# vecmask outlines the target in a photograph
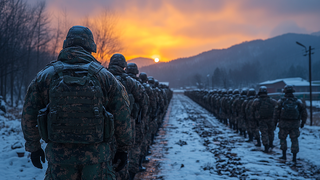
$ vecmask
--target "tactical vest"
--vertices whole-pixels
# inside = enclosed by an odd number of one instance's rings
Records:
[[[133,94],[132,96],[131,92],[127,91],[129,90],[127,84],[127,76],[123,75],[115,75],[116,79],[124,86],[128,94],[129,99],[130,103],[129,109],[130,107],[130,111],[131,113],[134,107],[135,100]]]
[[[260,106],[258,110],[259,115],[260,116],[255,118],[259,119],[268,119],[273,118],[274,107],[270,98],[259,98],[260,100]]]
[[[84,144],[99,143],[105,141],[109,141],[113,135],[114,131],[113,115],[106,111],[104,104],[108,104],[108,99],[103,100],[103,94],[100,83],[95,76],[103,67],[97,63],[93,62],[80,65],[72,65],[63,63],[58,61],[52,64],[55,72],[58,76],[54,75],[50,84],[49,95],[49,103],[45,109],[40,110],[38,117],[38,125],[41,137],[47,142],[50,141],[57,143],[75,143]]]
[[[296,98],[283,98],[282,106],[280,116],[281,119],[286,120],[298,120],[300,117],[299,106],[298,102]]]

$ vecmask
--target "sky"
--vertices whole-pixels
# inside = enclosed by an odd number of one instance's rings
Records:
[[[60,13],[64,9],[73,25],[79,25],[80,19],[87,17],[95,17],[102,11],[106,9],[115,13],[117,18],[117,26],[124,49],[121,53],[128,59],[139,57],[158,58],[162,61],[169,61],[179,58],[192,56],[213,49],[220,49],[227,48],[233,45],[256,39],[265,39],[286,33],[311,33],[320,31],[320,0],[244,0],[89,0],[46,0],[48,10],[53,16]],[[34,2],[38,0],[31,0]]]

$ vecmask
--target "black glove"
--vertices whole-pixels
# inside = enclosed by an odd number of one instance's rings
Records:
[[[299,127],[303,128],[304,127],[304,123],[301,123],[301,126]]]
[[[45,156],[44,152],[40,147],[40,149],[34,152],[31,152],[31,160],[33,165],[38,168],[41,169],[43,168],[41,163],[40,160],[40,156],[41,158],[41,160],[44,164],[45,162]]]
[[[118,172],[122,169],[124,168],[127,163],[127,152],[123,152],[117,151],[113,160],[113,164],[116,164],[118,160],[122,160],[121,161],[117,167],[115,169],[116,172]]]

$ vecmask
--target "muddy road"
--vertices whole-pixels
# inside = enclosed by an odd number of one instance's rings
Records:
[[[264,179],[320,179],[320,167],[307,160],[299,158],[298,152],[298,163],[294,165],[291,161],[292,156],[289,148],[287,161],[280,161],[281,152],[276,130],[274,143],[276,147],[268,154],[262,152],[264,147],[255,147],[253,142],[247,143],[245,138],[239,135],[221,123],[209,112],[182,94],[174,94],[162,127],[160,129],[155,143],[152,147],[152,155],[149,156],[150,162],[143,165],[148,168],[146,172],[137,174],[135,179],[166,179],[170,180],[185,179]],[[309,136],[306,129],[303,139]],[[288,148],[291,145],[290,140],[288,140]],[[314,134],[309,135],[314,137]]]

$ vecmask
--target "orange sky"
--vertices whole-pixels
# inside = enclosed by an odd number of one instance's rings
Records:
[[[182,57],[192,56],[207,50],[227,48],[235,44],[255,39],[264,39],[285,33],[291,32],[300,33],[309,33],[320,31],[320,0],[314,0],[303,1],[299,0],[270,0],[266,1],[254,0],[239,0],[235,1],[211,0],[93,0],[89,1],[85,0],[47,0],[47,9],[53,14],[61,12],[61,9],[66,9],[68,13],[68,17],[71,21],[73,25],[78,25],[80,19],[86,16],[94,17],[103,9],[109,9],[115,12],[118,18],[118,26],[122,35],[122,40],[124,47],[123,53],[128,60],[137,57],[159,58],[162,61],[167,61]]]

